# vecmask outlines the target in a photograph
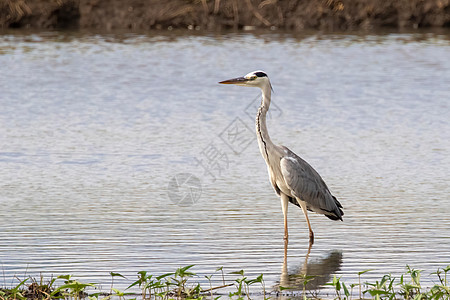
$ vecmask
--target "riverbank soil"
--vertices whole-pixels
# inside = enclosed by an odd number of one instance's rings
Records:
[[[307,29],[334,30],[346,30],[390,28],[411,29],[430,27],[450,27],[450,0],[0,0],[0,28],[62,29],[95,29],[104,30],[123,29],[138,30],[179,28],[208,30],[266,28],[299,31]]]

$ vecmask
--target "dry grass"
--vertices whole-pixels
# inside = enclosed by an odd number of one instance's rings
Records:
[[[0,28],[17,27],[46,28],[63,28],[67,24],[76,24],[75,28],[92,29],[142,29],[195,28],[213,30],[221,29],[264,28],[275,28],[296,31],[307,29],[332,30],[341,30],[374,29],[382,27],[401,28],[450,27],[450,0],[332,0],[281,1],[277,0],[128,0],[99,0],[95,1],[79,0],[0,0]],[[55,20],[55,15],[63,19],[62,24]]]

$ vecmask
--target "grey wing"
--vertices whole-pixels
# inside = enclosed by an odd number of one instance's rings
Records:
[[[332,195],[324,181],[316,171],[305,161],[286,148],[288,153],[288,155],[282,158],[280,161],[281,172],[287,186],[290,190],[293,196],[302,201],[306,202],[308,209],[324,215],[333,220],[342,220],[343,213],[342,206],[336,198]]]

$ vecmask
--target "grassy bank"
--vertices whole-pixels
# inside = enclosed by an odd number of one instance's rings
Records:
[[[306,291],[305,285],[316,277],[305,275],[301,278],[299,287],[281,287],[276,291],[267,290],[262,274],[254,278],[248,277],[243,270],[237,272],[227,273],[235,276],[234,280],[226,281],[223,268],[217,268],[213,274],[201,276],[190,271],[193,265],[178,268],[175,272],[160,275],[156,275],[143,271],[137,272],[137,278],[131,281],[128,287],[124,291],[114,288],[114,280],[119,277],[125,279],[122,274],[111,272],[111,285],[108,291],[101,291],[96,284],[81,282],[70,275],[61,275],[46,281],[30,277],[23,279],[15,278],[18,284],[13,287],[0,289],[0,300],[13,299],[88,299],[92,300],[105,299],[216,299],[264,299],[275,298],[322,299],[317,291]],[[334,294],[329,299],[425,299],[446,300],[450,299],[450,265],[430,274],[424,274],[420,271],[407,266],[404,274],[396,278],[388,273],[375,282],[364,282],[364,274],[371,271],[367,270],[358,273],[359,282],[342,282],[340,278],[334,276],[333,280],[325,285],[332,287]],[[421,280],[424,276],[433,276],[434,286],[426,288],[422,287]],[[218,277],[221,284],[216,286],[212,284],[212,276]],[[203,286],[198,282],[199,278],[208,282],[208,286]],[[141,292],[129,292],[132,288]]]
[[[450,0],[292,0],[288,1],[266,0],[103,0],[0,0],[0,28],[63,29],[129,30],[174,29],[222,30],[227,29],[277,29],[293,31],[301,31],[306,29],[331,30],[368,30],[380,28],[401,28],[412,29],[430,27],[450,27]]]

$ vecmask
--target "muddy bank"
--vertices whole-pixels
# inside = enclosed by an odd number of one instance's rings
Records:
[[[337,30],[345,30],[389,28],[401,28],[450,27],[450,0],[169,0],[0,0],[0,28],[69,29],[97,29],[104,30],[123,29],[140,30],[178,28],[212,30],[253,28],[257,29],[266,28],[300,31],[306,29]]]

